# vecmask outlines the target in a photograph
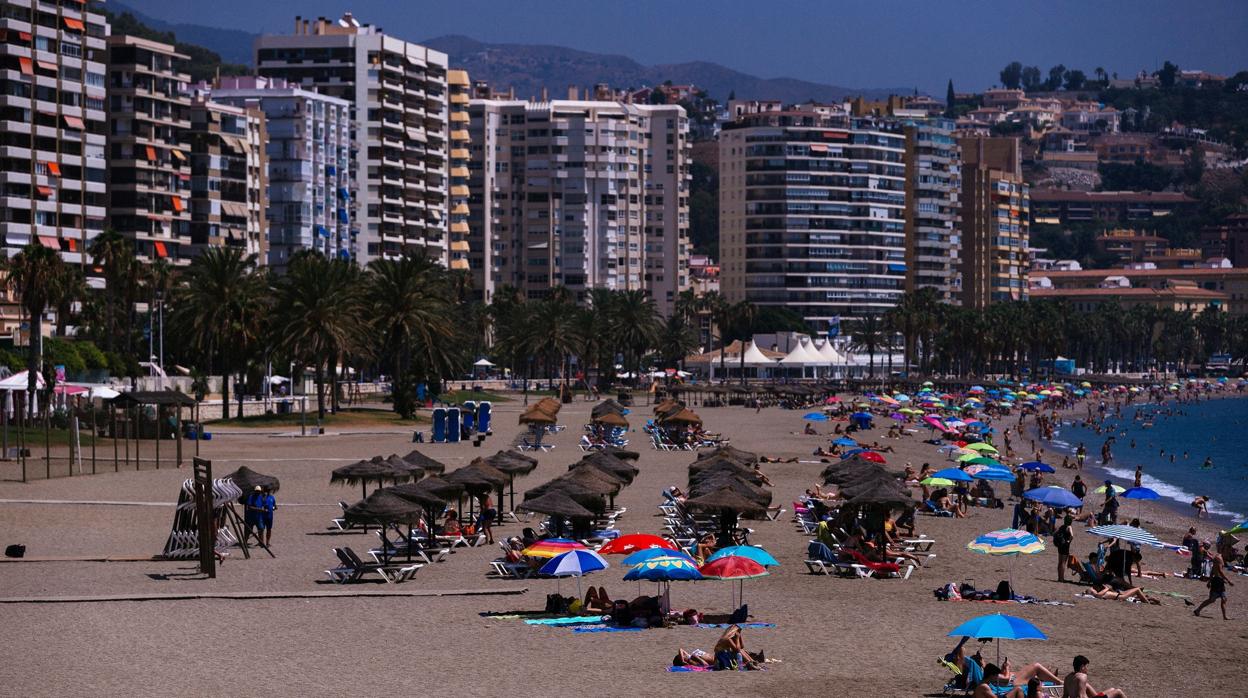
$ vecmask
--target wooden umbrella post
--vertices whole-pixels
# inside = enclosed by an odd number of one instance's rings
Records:
[[[112,426],[112,437],[114,456],[114,466],[115,472],[119,472],[119,452],[117,440],[117,430],[116,407],[111,402],[109,408]]]

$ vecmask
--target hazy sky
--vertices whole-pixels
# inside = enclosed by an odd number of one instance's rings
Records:
[[[628,56],[647,64],[707,60],[765,77],[792,77],[852,87],[917,87],[943,97],[945,81],[951,77],[959,91],[984,88],[995,84],[1000,67],[1012,59],[1047,68],[1058,63],[1092,72],[1098,66],[1125,76],[1142,68],[1155,69],[1167,58],[1184,67],[1229,73],[1248,68],[1248,0],[803,0],[457,0],[450,2],[408,0],[122,0],[127,4],[160,19],[275,33],[289,33],[295,15],[338,17],[344,10],[411,41],[457,32],[487,42],[544,43]]]

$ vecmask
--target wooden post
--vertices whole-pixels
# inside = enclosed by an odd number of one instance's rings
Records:
[[[46,403],[51,400],[51,393],[49,390],[49,394],[44,406],[44,420],[45,442],[45,479],[50,479],[50,464],[51,460],[50,453],[50,405]]]
[[[141,405],[136,404],[133,411],[134,412],[133,423],[135,458],[135,467],[136,471],[141,470],[140,444],[141,428],[140,419],[141,421]]]
[[[18,393],[14,402],[18,421],[17,441],[18,455],[22,470],[22,482],[27,482],[27,466],[24,454],[25,438],[24,440],[25,430],[25,393]]]
[[[116,407],[110,403],[109,408],[112,425],[112,436],[114,455],[114,462],[115,472],[119,472],[119,453],[117,439],[117,430]]]
[[[175,416],[175,433],[176,455],[176,467],[180,468],[183,462],[182,447],[183,449],[182,438],[181,406],[180,402],[177,406]]]
[[[95,409],[89,398],[87,403],[91,413],[92,418],[91,423],[92,466],[92,472],[96,475],[96,441],[98,437],[97,416]]]
[[[199,403],[197,401],[193,409],[194,419],[196,425],[195,456],[198,456],[200,451],[200,441],[202,440],[203,426],[199,416]]]
[[[155,406],[155,417],[155,449],[156,469],[160,470],[160,454],[159,452],[160,436],[163,426],[161,418],[162,413],[161,406],[158,402]]]

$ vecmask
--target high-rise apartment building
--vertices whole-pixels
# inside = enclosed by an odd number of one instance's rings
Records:
[[[470,105],[471,157],[470,168],[469,259],[476,283],[487,301],[495,288],[504,284],[518,288],[530,298],[541,298],[555,285],[565,286],[582,301],[590,289],[646,290],[663,312],[669,311],[680,291],[688,287],[688,211],[689,161],[688,120],[683,108],[675,105],[635,105],[621,102],[568,100],[533,102],[509,100],[473,100]]]
[[[350,102],[291,85],[281,78],[242,77],[220,79],[210,92],[213,101],[262,110],[266,118],[269,193],[268,212],[268,264],[278,273],[283,273],[291,256],[302,249],[312,249],[328,256],[350,258],[352,246],[349,210],[354,188]]]
[[[463,70],[448,70],[447,75],[448,88],[449,132],[449,224],[448,265],[450,269],[467,271],[470,267],[469,258],[469,162],[470,158],[469,109],[471,83],[467,72]]]
[[[193,101],[190,109],[191,183],[191,254],[198,254],[208,247],[231,246],[257,256],[261,265],[267,261],[267,204],[268,176],[265,114],[257,108],[240,107],[214,101],[202,96]]]
[[[0,150],[0,243],[9,257],[31,242],[60,250],[65,261],[83,265],[89,261],[85,251],[93,238],[104,229],[106,212],[105,167],[105,38],[110,30],[103,15],[88,11],[81,1],[0,0]]]
[[[836,327],[841,318],[882,313],[896,304],[905,287],[906,137],[899,122],[850,117],[842,113],[781,110],[742,115],[736,122],[724,126],[719,138],[720,186],[720,286],[727,299],[792,309],[819,331]]]
[[[960,258],[959,203],[961,168],[959,147],[953,135],[954,121],[935,118],[905,121],[906,149],[906,208],[905,229],[906,251],[906,291],[913,291],[923,288],[933,289],[941,302],[953,302],[960,288]]]
[[[448,252],[447,123],[447,55],[385,34],[375,27],[361,24],[348,13],[335,22],[321,17],[314,22],[297,18],[293,35],[261,36],[255,42],[257,71],[260,76],[284,78],[292,83],[349,101],[352,111],[356,191],[351,191],[352,231],[356,231],[354,253],[360,263],[407,253],[422,254],[445,262]]]
[[[958,138],[962,156],[961,235],[962,305],[980,310],[994,302],[1027,299],[1029,261],[1027,250],[1029,242],[1029,193],[1021,172],[1021,159],[1018,139],[1005,137]]]
[[[164,259],[174,264],[188,264],[192,256],[189,201],[191,173],[189,156],[190,100],[187,84],[189,76],[178,71],[176,62],[187,59],[168,45],[132,36],[112,36],[107,40],[108,66],[108,130],[107,145],[108,219],[110,228],[134,240],[136,254],[141,261]]]

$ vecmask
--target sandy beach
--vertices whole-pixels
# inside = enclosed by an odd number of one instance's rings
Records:
[[[1145,590],[1163,592],[1161,607],[1075,597],[1084,587],[1056,582],[1056,551],[1010,560],[990,559],[965,549],[975,535],[1010,525],[1011,509],[973,509],[966,520],[919,516],[918,531],[936,540],[935,558],[905,581],[810,576],[803,564],[807,539],[791,522],[792,500],[816,482],[822,463],[764,464],[784,513],[778,520],[752,522],[753,540],[781,560],[770,576],[744,583],[753,619],[776,627],[745,630],[746,647],[780,660],[761,672],[665,673],[677,648],[712,648],[718,631],[686,627],[638,632],[587,634],[478,615],[487,611],[541,610],[548,592],[576,593],[571,580],[498,580],[485,577],[499,547],[460,548],[444,562],[427,566],[396,590],[528,590],[521,595],[366,598],[204,599],[169,601],[0,604],[0,625],[8,634],[0,653],[0,683],[8,695],[315,695],[408,692],[461,696],[546,695],[573,685],[583,695],[620,696],[654,692],[701,691],[721,695],[913,696],[938,694],[949,675],[935,661],[953,646],[948,630],[977,615],[999,611],[1029,619],[1048,635],[1048,641],[1004,642],[1001,651],[1016,665],[1038,661],[1064,676],[1075,654],[1091,657],[1091,681],[1099,690],[1113,685],[1134,696],[1243,696],[1242,661],[1248,654],[1248,583],[1230,588],[1230,623],[1213,606],[1197,619],[1175,593],[1199,603],[1208,594],[1203,583],[1171,577],[1144,582]],[[411,451],[410,431],[378,428],[301,438],[260,430],[220,430],[201,450],[219,475],[243,465],[281,478],[274,546],[277,557],[232,555],[213,580],[201,579],[192,562],[0,562],[0,597],[51,597],[78,595],[320,591],[344,589],[327,583],[323,570],[335,565],[330,548],[347,544],[361,553],[377,541],[373,534],[328,530],[340,500],[357,501],[360,489],[329,484],[330,470],[361,458]],[[141,556],[159,553],[168,533],[180,484],[191,472],[185,468],[99,474],[30,482],[0,481],[0,544],[25,543],[30,557]],[[735,446],[770,456],[807,458],[827,437],[802,435],[801,411],[695,407],[709,430],[730,435]],[[618,524],[624,532],[661,533],[660,489],[684,484],[692,453],[652,451],[638,427],[648,407],[634,408],[632,447],[641,452],[640,475],[616,500],[629,510]],[[575,446],[593,403],[579,401],[563,408],[554,451],[537,454],[541,465],[518,485],[525,490],[558,475],[584,454]],[[519,402],[496,404],[496,431],[479,450],[467,443],[423,446],[422,451],[453,469],[509,445],[518,431]],[[938,601],[932,591],[952,581],[992,588],[1011,571],[1017,592],[1073,605]],[[877,420],[878,428],[859,437],[896,447],[887,457],[892,469],[946,461],[925,439],[928,430],[897,440],[885,440],[886,420]],[[732,584],[709,581],[672,585],[673,607],[728,612]],[[1157,502],[1143,503],[1142,524],[1164,541],[1178,543],[1193,519]],[[616,597],[633,598],[639,589],[615,566],[585,579]],[[1166,551],[1146,551],[1143,567],[1168,573],[1185,569],[1186,559]],[[1077,530],[1072,553],[1085,556],[1097,540]],[[1218,526],[1200,521],[1201,537],[1213,538]],[[496,536],[520,533],[515,523],[496,529]],[[1066,485],[1073,471],[1047,476]],[[1124,502],[1123,514],[1135,516],[1137,502]],[[374,591],[385,584],[356,585]],[[0,473],[13,478],[10,463]]]

